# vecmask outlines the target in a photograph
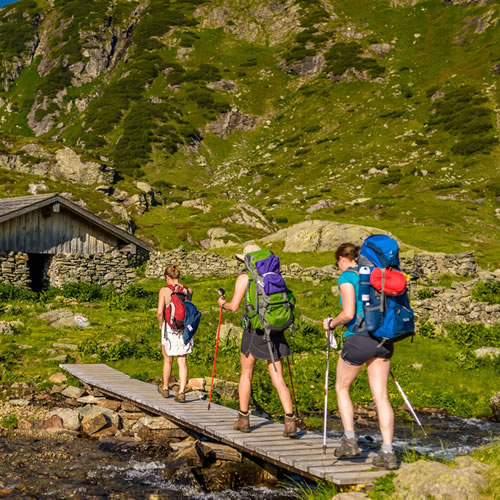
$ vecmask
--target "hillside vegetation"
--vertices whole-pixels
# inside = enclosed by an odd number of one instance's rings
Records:
[[[303,221],[307,217],[368,225],[392,231],[406,243],[428,250],[456,252],[472,248],[483,265],[499,264],[499,142],[500,8],[497,1],[339,0],[232,0],[161,0],[137,1],[21,0],[0,10],[0,180],[2,196],[27,195],[29,184],[43,181],[50,191],[70,192],[116,224],[131,216],[138,227],[137,235],[155,244],[155,249],[197,248],[210,228],[223,226],[240,241],[263,236],[263,230],[238,218],[241,202],[260,210],[269,223],[269,231]],[[70,147],[84,160],[115,168],[115,180],[103,196],[95,185],[81,186],[61,177],[48,178],[36,167],[63,147]],[[155,192],[155,201],[140,209],[135,205],[122,206],[113,193],[138,194],[137,181],[149,183]]]

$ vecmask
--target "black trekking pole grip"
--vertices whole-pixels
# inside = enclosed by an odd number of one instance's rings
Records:
[[[225,299],[225,290],[222,288],[218,288],[217,291],[222,299]]]

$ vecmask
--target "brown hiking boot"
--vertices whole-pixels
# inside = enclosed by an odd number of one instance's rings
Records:
[[[357,439],[353,438],[346,438],[344,435],[341,439],[339,447],[334,449],[334,455],[337,457],[345,457],[360,456],[360,450],[358,446]]]
[[[297,431],[296,418],[295,416],[291,417],[289,417],[285,415],[284,420],[284,427],[283,436],[286,437],[293,438],[297,436]]]
[[[174,399],[177,402],[184,403],[185,401],[185,392],[178,392]]]
[[[241,432],[248,433],[250,432],[249,415],[250,414],[242,414],[240,411],[238,414],[238,419],[233,425],[233,429]]]
[[[381,449],[379,452],[378,456],[373,459],[373,465],[377,467],[385,468],[387,470],[394,470],[398,468],[395,452],[386,452]]]
[[[165,398],[168,398],[169,396],[169,389],[164,387],[164,385],[162,384],[160,384],[157,389],[160,394]]]

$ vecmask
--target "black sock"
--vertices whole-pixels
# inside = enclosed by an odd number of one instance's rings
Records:
[[[285,416],[289,418],[291,418],[295,415],[292,413],[286,413]]]

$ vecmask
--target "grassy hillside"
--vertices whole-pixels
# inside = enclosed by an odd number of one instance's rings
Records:
[[[498,199],[500,195],[498,130],[499,112],[498,66],[500,62],[499,5],[495,2],[447,3],[435,0],[404,8],[389,0],[317,1],[286,0],[271,3],[258,0],[227,2],[220,0],[151,0],[147,5],[132,1],[56,1],[52,9],[45,0],[22,0],[0,10],[0,151],[19,153],[24,144],[36,141],[52,151],[66,144],[87,159],[97,159],[115,167],[121,175],[114,187],[134,193],[136,180],[146,181],[162,192],[167,202],[135,217],[139,236],[154,242],[157,250],[183,245],[193,249],[211,227],[222,226],[243,240],[263,235],[257,228],[222,222],[241,201],[260,209],[282,228],[310,217],[374,226],[389,230],[409,244],[430,250],[450,251],[475,250],[482,265],[498,264],[499,244]],[[54,189],[79,192],[93,210],[116,217],[90,187],[82,189],[61,180]],[[3,196],[26,195],[25,173],[13,187],[12,174],[0,169]],[[180,206],[167,209],[169,203],[201,198],[210,211]],[[232,109],[235,127],[214,132],[213,124]],[[322,199],[329,208],[305,212]]]

